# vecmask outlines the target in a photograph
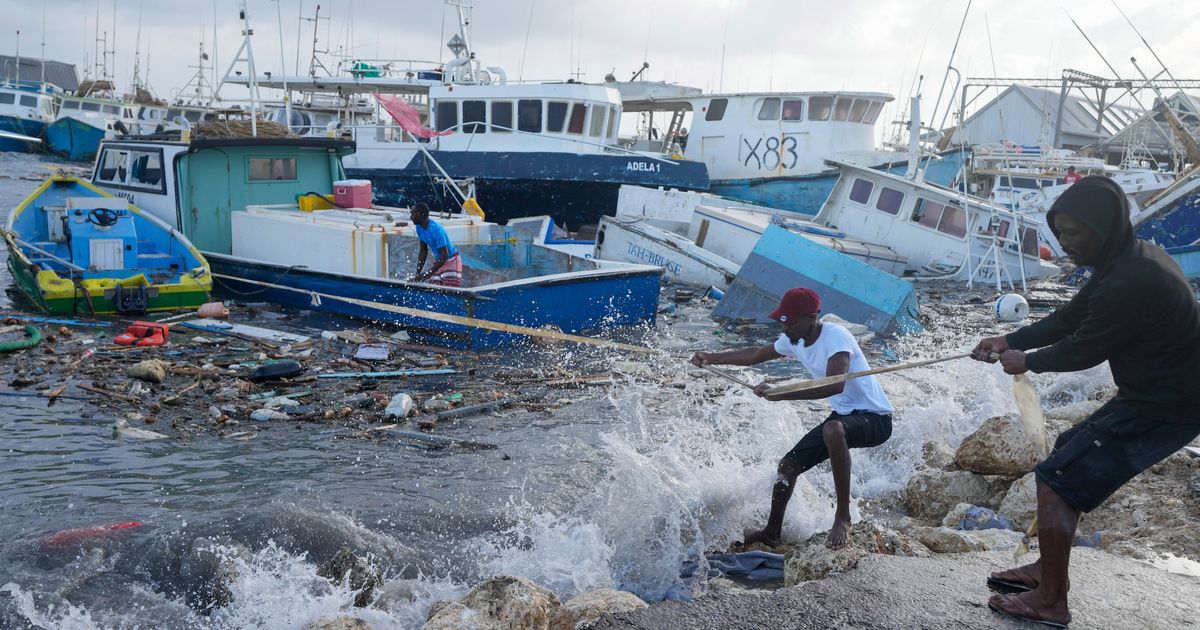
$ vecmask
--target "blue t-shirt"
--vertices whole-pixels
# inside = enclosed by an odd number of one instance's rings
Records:
[[[440,249],[445,246],[449,257],[455,256],[458,252],[451,242],[446,231],[440,224],[429,218],[427,228],[423,228],[419,225],[415,225],[418,239],[424,243],[433,251],[435,258],[440,258]]]

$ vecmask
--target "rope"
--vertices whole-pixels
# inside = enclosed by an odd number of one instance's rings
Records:
[[[318,305],[322,298],[335,300],[388,312],[437,321],[549,339],[564,341],[641,353],[656,354],[656,350],[648,348],[523,326],[399,306],[329,294],[281,285],[214,273],[213,276],[275,289],[291,291],[306,294]]]
[[[218,281],[224,289],[236,294],[244,296],[252,296],[260,294],[272,287],[277,285],[272,284],[261,289],[250,291],[240,291],[223,282],[219,282],[219,278],[228,278],[246,282],[251,282],[251,281],[239,279],[235,277],[228,276],[224,276],[220,274],[211,274],[214,279],[218,279]],[[292,270],[307,266],[298,265],[294,265],[288,267],[284,272],[274,279],[274,282],[278,282],[287,276]],[[319,299],[314,300],[314,306],[319,305]]]
[[[30,325],[25,325],[24,329],[27,336],[25,339],[9,342],[0,342],[0,352],[8,352],[30,348],[39,344],[42,340],[42,335],[37,327]]]

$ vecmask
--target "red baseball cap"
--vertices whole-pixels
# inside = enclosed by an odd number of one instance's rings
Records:
[[[792,288],[785,293],[777,309],[769,315],[770,318],[782,322],[802,316],[816,314],[820,309],[820,296],[814,291],[807,288]]]

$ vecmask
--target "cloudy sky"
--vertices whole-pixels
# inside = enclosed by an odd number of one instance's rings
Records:
[[[625,80],[645,61],[650,64],[647,78],[691,85],[710,91],[855,89],[887,92],[906,99],[916,76],[924,74],[925,111],[933,106],[968,0],[843,0],[819,3],[806,0],[475,0],[472,18],[472,45],[487,65],[502,65],[510,78],[561,80],[577,74],[584,81],[600,81],[609,72]],[[977,0],[971,5],[954,65],[967,77],[1058,77],[1065,66],[1104,76],[1114,76],[1071,23],[1072,16],[1123,78],[1138,77],[1129,59],[1133,55],[1150,75],[1161,69],[1110,0]],[[200,38],[212,50],[214,21],[220,75],[241,42],[237,0],[120,0],[114,16],[114,0],[99,0],[100,28],[115,45],[115,74],[120,87],[132,76],[140,7],[142,64],[149,55],[151,85],[159,96],[171,98],[192,77]],[[442,60],[450,57],[442,44],[456,28],[456,14],[440,0],[323,0],[317,46],[353,57]],[[81,72],[93,63],[97,0],[0,0],[6,20],[0,38],[0,51],[10,54],[16,49],[19,28],[21,55],[39,55],[45,9],[47,57],[77,64]],[[312,18],[315,0],[247,0],[253,29],[255,58],[260,71],[294,73],[298,56],[302,75],[307,72],[312,46]],[[1200,2],[1168,2],[1164,0],[1119,0],[1119,4],[1177,78],[1200,78],[1200,57],[1186,29],[1200,17]]]

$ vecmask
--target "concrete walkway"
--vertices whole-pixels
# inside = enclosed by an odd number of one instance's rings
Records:
[[[990,593],[984,579],[992,571],[1013,565],[1009,551],[965,554],[940,554],[925,558],[874,555],[862,560],[855,569],[840,575],[780,590],[706,596],[690,603],[664,602],[644,610],[607,616],[592,627],[598,629],[646,629],[761,628],[798,629],[852,628],[856,629],[1043,628],[1047,626],[1016,622],[989,610],[985,604]],[[1073,629],[1157,629],[1200,628],[1200,579],[1167,573],[1144,563],[1085,548],[1074,549],[1071,566]]]

